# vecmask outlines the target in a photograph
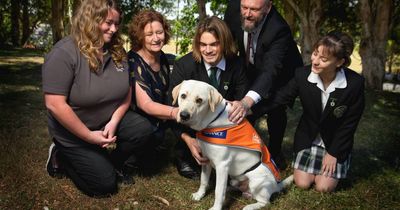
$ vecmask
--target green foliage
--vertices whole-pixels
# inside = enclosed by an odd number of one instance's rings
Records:
[[[41,23],[49,23],[51,15],[51,5],[50,0],[26,0],[28,7],[29,27],[29,32],[32,33],[37,26]],[[12,30],[11,23],[11,0],[4,0],[0,2],[0,46],[10,45],[11,39]],[[22,11],[21,12],[21,16],[19,21],[22,22]],[[22,28],[19,28],[20,31],[22,31]],[[23,25],[20,23],[20,27]],[[22,4],[20,8],[22,9]]]
[[[188,52],[193,38],[195,33],[195,29],[198,22],[198,7],[195,0],[185,0],[185,5],[182,10],[179,14],[176,21],[174,21],[173,26],[173,32],[176,37],[178,37],[179,53],[184,54]],[[207,0],[206,3],[210,3],[210,8],[213,14],[221,18],[222,18],[225,11],[228,0]],[[211,14],[206,14],[209,15]]]
[[[148,0],[121,0],[120,5],[121,3],[122,10],[124,13],[124,15],[122,25],[127,25],[131,20],[134,15],[139,11],[144,8],[149,8],[150,6],[150,1]],[[127,27],[122,27],[122,31],[123,33],[127,33]]]
[[[176,8],[174,8],[174,3],[177,1],[173,0],[151,0],[150,3],[150,7],[155,9],[155,10],[159,11],[163,14],[165,15],[169,14],[174,13]]]
[[[195,28],[197,24],[198,20],[194,14],[197,14],[198,8],[197,9],[197,4],[195,4],[195,0],[188,0],[188,1],[183,8],[179,17],[177,17],[177,21],[175,23],[173,30],[174,34],[178,37],[178,41],[177,43],[179,47],[179,52],[180,54],[184,54],[188,52],[194,36],[195,32]]]
[[[11,40],[11,36],[10,32],[11,28],[10,9],[11,3],[10,5],[10,0],[3,0],[0,4],[0,46],[9,45],[10,45]]]
[[[121,6],[124,13],[124,16],[122,24],[127,25],[132,19],[135,14],[139,11],[146,8],[152,8],[160,12],[164,15],[174,11],[173,10],[174,0],[122,0],[121,2]],[[122,30],[123,33],[127,33],[127,27],[123,27]]]
[[[321,28],[321,34],[326,34],[330,31],[335,30],[343,31],[348,33],[357,40],[360,39],[361,25],[358,19],[358,0],[333,0],[329,1],[326,1],[324,12],[325,20]]]
[[[389,72],[391,69],[393,73],[392,67],[397,66],[397,70],[398,74],[400,71],[400,67],[399,69],[400,63],[400,0],[394,0],[394,9],[392,17],[392,23],[391,30],[389,35],[389,39],[387,44],[387,48],[388,62]]]
[[[214,15],[218,16],[219,17],[223,18],[224,12],[225,14],[226,7],[228,3],[229,0],[209,0],[210,4],[210,8]]]

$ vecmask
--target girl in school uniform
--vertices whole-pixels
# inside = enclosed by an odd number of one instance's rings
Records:
[[[278,104],[287,104],[296,97],[299,96],[303,110],[294,138],[294,146],[295,158],[293,163],[295,184],[300,188],[309,189],[314,183],[316,191],[325,192],[330,192],[335,189],[340,179],[346,178],[350,166],[351,154],[355,132],[364,109],[364,78],[347,67],[351,62],[350,57],[354,47],[353,40],[346,34],[339,32],[330,32],[315,43],[310,65],[299,68],[295,71],[295,77],[283,88],[275,96],[274,102]]]

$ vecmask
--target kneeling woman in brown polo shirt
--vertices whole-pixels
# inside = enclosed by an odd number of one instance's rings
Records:
[[[65,173],[81,191],[90,196],[105,196],[117,192],[117,175],[113,161],[104,147],[116,141],[118,132],[118,125],[129,106],[131,99],[128,70],[126,56],[118,30],[121,19],[121,11],[114,0],[87,0],[82,2],[73,19],[71,35],[58,42],[46,57],[45,62],[42,68],[44,98],[48,113],[48,128],[54,143],[50,146],[47,170],[51,176],[57,175],[63,168]]]

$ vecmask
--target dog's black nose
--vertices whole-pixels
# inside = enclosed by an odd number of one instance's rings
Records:
[[[189,113],[185,111],[181,111],[180,113],[180,117],[182,121],[186,121],[186,120],[190,119],[190,114]]]

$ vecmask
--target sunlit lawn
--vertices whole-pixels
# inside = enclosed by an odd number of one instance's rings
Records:
[[[122,186],[119,193],[109,198],[96,199],[88,197],[77,190],[69,179],[51,179],[43,168],[45,163],[50,142],[46,125],[46,112],[44,108],[41,87],[41,79],[40,64],[43,60],[40,52],[23,50],[7,51],[0,51],[0,196],[0,209],[43,209],[47,207],[51,209],[207,209],[212,205],[214,197],[212,190],[201,202],[195,202],[190,199],[191,193],[197,189],[199,183],[195,181],[190,181],[179,176],[171,163],[167,164],[160,172],[152,176],[136,176],[136,184],[132,186]],[[356,135],[351,173],[350,177],[340,184],[337,192],[330,194],[320,194],[313,190],[305,191],[292,186],[285,192],[274,197],[269,209],[400,209],[400,95],[392,93],[371,91],[366,93],[367,105]],[[285,140],[284,149],[287,159],[292,160],[291,149],[293,134],[301,111],[297,101],[293,110],[289,110],[289,123]],[[239,209],[251,202],[242,198],[236,193],[228,193],[226,209]],[[261,121],[260,126],[261,133],[265,133],[265,126]],[[174,141],[172,135],[168,135],[168,139],[172,146]],[[290,168],[283,172],[283,176],[287,176],[291,172]]]

